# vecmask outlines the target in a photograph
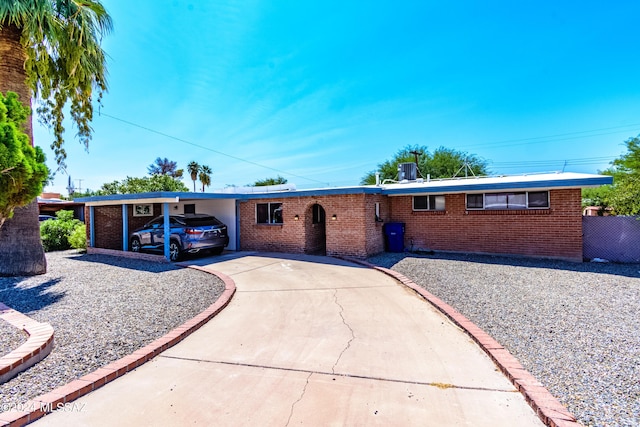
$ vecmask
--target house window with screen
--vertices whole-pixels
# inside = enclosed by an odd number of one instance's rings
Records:
[[[428,196],[413,196],[413,211],[445,211],[445,195],[430,195]]]
[[[283,224],[282,203],[257,203],[256,206],[256,222],[259,224]]]
[[[536,191],[534,192],[504,192],[498,193],[466,194],[466,208],[477,210],[513,210],[536,209],[549,209],[549,191]]]

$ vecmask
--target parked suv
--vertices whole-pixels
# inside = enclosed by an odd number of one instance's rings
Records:
[[[209,250],[215,254],[220,254],[229,242],[229,238],[226,225],[213,216],[204,214],[186,214],[182,215],[170,215],[169,219],[170,231],[170,261],[176,261],[185,253],[196,253],[200,251]],[[130,240],[130,247],[132,252],[149,251],[162,253],[164,249],[164,216],[158,216],[133,233]]]

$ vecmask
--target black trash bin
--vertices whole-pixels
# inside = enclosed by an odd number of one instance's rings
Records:
[[[385,223],[383,228],[384,232],[385,240],[385,250],[389,252],[404,252],[404,239],[405,223],[395,223]]]

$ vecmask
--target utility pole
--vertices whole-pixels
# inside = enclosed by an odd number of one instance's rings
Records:
[[[81,193],[82,193],[82,191],[81,182],[85,179],[76,179],[78,180],[74,180],[79,182],[78,187],[78,192]]]
[[[424,154],[418,151],[410,151],[410,154],[413,154],[415,158],[415,162],[417,166],[418,163],[418,156]]]

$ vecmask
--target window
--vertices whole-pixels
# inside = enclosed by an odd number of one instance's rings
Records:
[[[482,209],[484,206],[484,195],[482,194],[467,194],[467,209]]]
[[[413,210],[416,211],[428,210],[445,211],[445,196],[441,195],[431,195],[427,196],[413,196]]]
[[[525,193],[486,193],[484,199],[484,209],[526,209],[526,200]]]
[[[546,191],[542,191],[538,192],[528,192],[528,208],[549,208],[549,193]]]
[[[282,203],[258,203],[256,206],[256,222],[259,224],[283,224]]]
[[[466,194],[466,209],[472,209],[498,210],[537,209],[542,209],[549,208],[549,195],[548,191],[540,191],[536,192],[510,192],[498,193]]]
[[[184,207],[184,214],[195,214],[195,204],[185,204]]]

